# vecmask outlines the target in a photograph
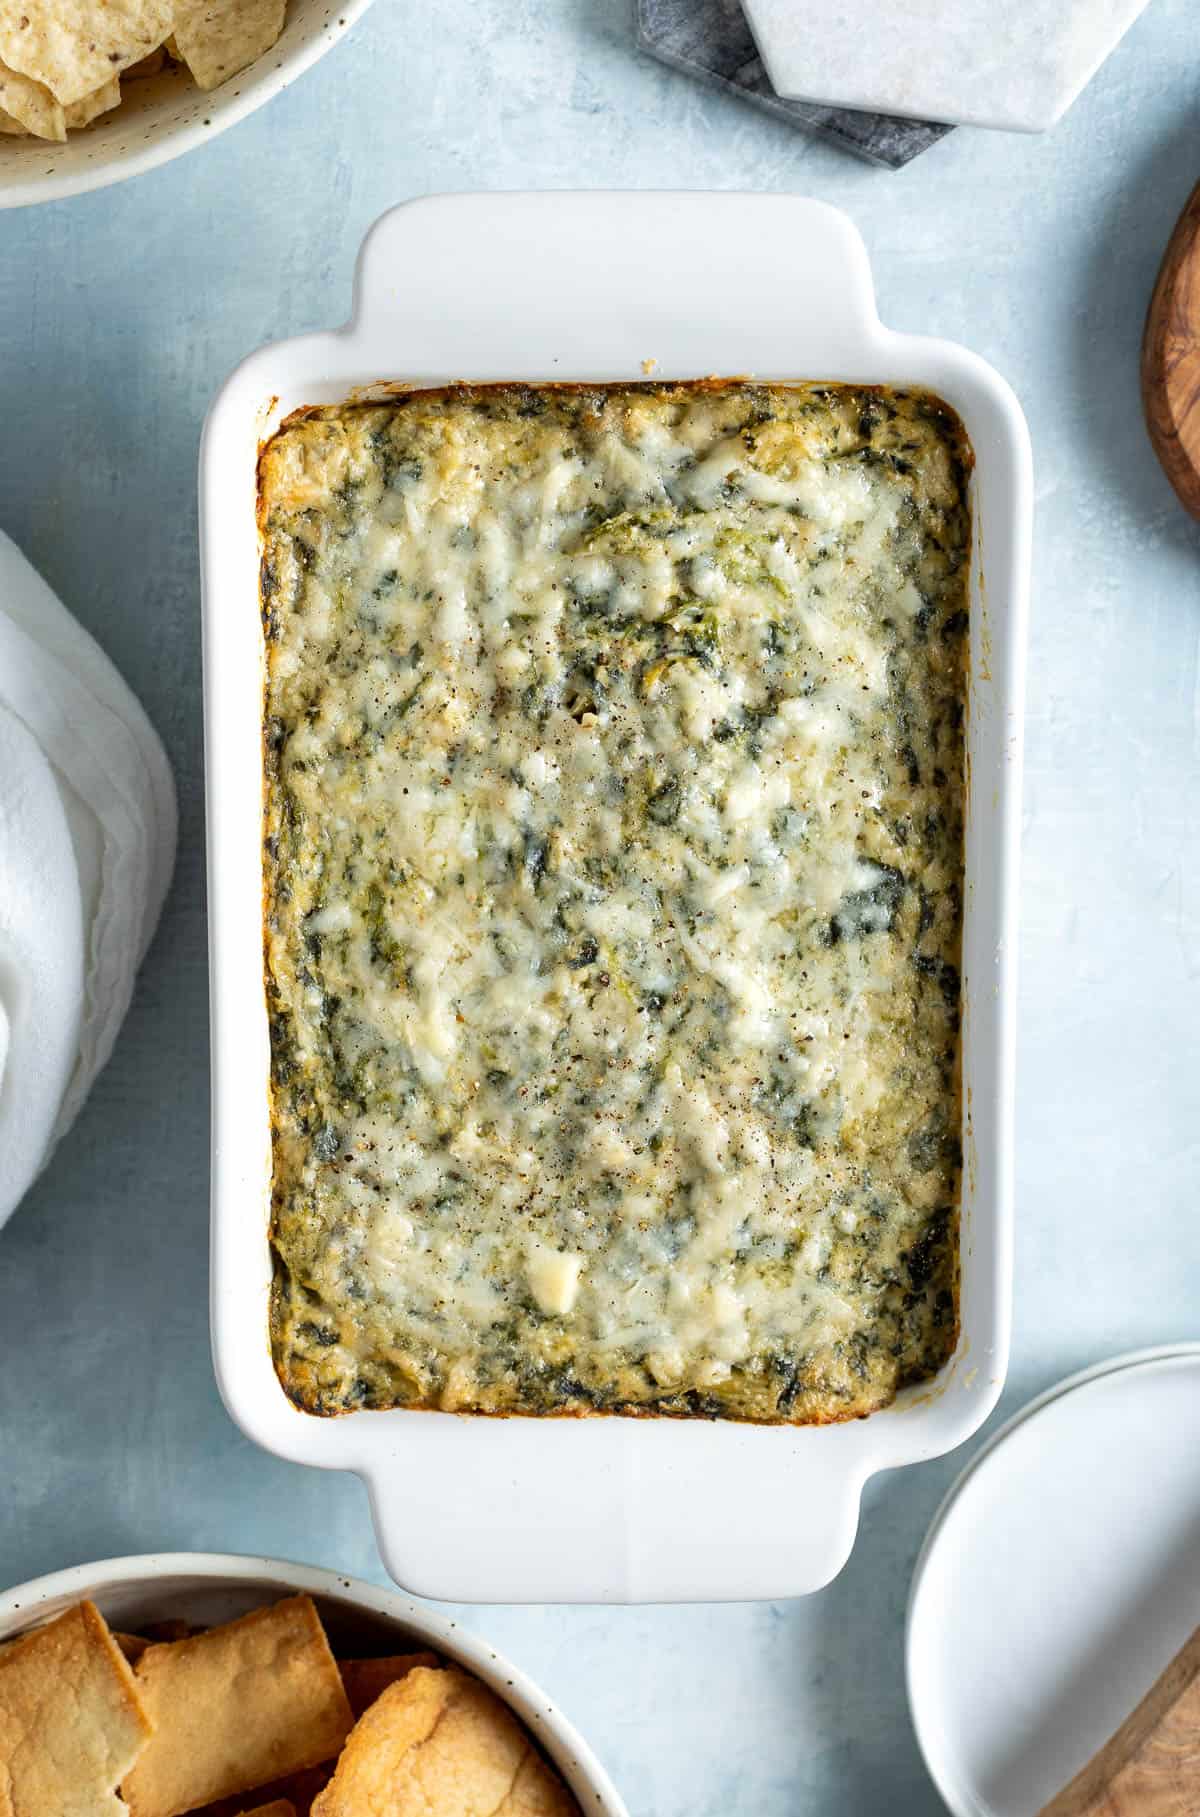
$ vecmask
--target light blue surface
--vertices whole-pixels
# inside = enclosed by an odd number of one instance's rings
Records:
[[[361,1487],[260,1456],[229,1424],[214,1390],[206,1339],[207,1056],[195,451],[206,401],[237,358],[264,340],[343,320],[357,244],[386,205],[424,191],[469,187],[672,186],[797,190],[844,205],[865,231],[887,322],[964,340],[1012,379],[1032,422],[1039,506],[1030,684],[1021,993],[1016,1331],[1006,1412],[1062,1374],[1117,1350],[1200,1335],[1200,1081],[1195,1038],[1200,1021],[1200,542],[1152,461],[1140,421],[1136,368],[1143,311],[1166,238],[1200,168],[1200,78],[1190,0],[1156,0],[1060,127],[1041,140],[958,131],[900,175],[870,169],[635,56],[628,7],[587,0],[456,0],[437,9],[379,0],[344,45],[279,100],[199,153],[113,191],[0,218],[0,520],[119,663],[166,737],[181,787],[182,848],[175,888],[118,1052],[56,1162],[0,1239],[0,1583],[109,1553],[167,1548],[262,1550],[380,1576]],[[872,1484],[856,1554],[836,1585],[801,1604],[629,1610],[476,1609],[467,1618],[543,1683],[590,1736],[639,1817],[928,1817],[940,1807],[911,1739],[902,1675],[902,1622],[908,1579],[928,1519],[963,1455]]]

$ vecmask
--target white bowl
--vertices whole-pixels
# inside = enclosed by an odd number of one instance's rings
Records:
[[[993,1407],[1004,1379],[1009,1345],[1016,924],[1024,650],[1033,493],[1028,433],[1014,394],[988,365],[957,345],[887,330],[877,316],[866,248],[848,217],[820,202],[780,195],[564,193],[439,197],[396,208],[372,228],[359,260],[354,318],[347,328],[268,346],[240,366],[217,397],[205,428],[201,472],[213,1069],[213,1335],[218,1382],[232,1416],[251,1438],[289,1460],[357,1471],[368,1484],[382,1553],[397,1580],[427,1596],[459,1601],[644,1601],[775,1598],[818,1589],[841,1568],[853,1544],[863,1483],[874,1471],[937,1456],[967,1439]],[[930,386],[959,410],[975,448],[964,965],[964,1085],[961,1340],[945,1369],[868,1419],[819,1429],[649,1418],[493,1419],[403,1409],[316,1419],[283,1395],[268,1352],[270,1150],[267,1023],[262,954],[262,635],[255,474],[260,442],[296,406],[334,401],[374,381],[639,380],[647,362],[663,380],[749,373],[773,380],[830,379]]]
[[[289,0],[284,31],[275,46],[246,69],[215,90],[202,92],[183,68],[124,84],[122,104],[87,128],[70,134],[64,145],[32,138],[0,137],[0,209],[54,200],[113,184],[154,168],[202,144],[260,107],[326,53],[371,3],[366,0]]]
[[[450,1659],[480,1679],[515,1712],[554,1763],[588,1817],[628,1817],[626,1806],[587,1744],[537,1686],[491,1648],[453,1622],[390,1591],[326,1570],[273,1559],[229,1554],[182,1553],[119,1558],[60,1571],[0,1594],[0,1643],[50,1619],[85,1598],[94,1601],[113,1627],[135,1633],[144,1624],[177,1617],[203,1627],[222,1623],[293,1593],[309,1593],[317,1604],[336,1650],[357,1649],[376,1654],[429,1648]]]

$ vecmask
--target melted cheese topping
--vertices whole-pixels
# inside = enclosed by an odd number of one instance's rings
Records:
[[[969,450],[955,417],[932,397],[852,388],[713,386],[460,390],[305,413],[270,442],[262,458],[263,600],[267,634],[267,983],[272,1025],[276,1362],[288,1393],[313,1412],[399,1404],[536,1412],[631,1409],[812,1421],[866,1412],[941,1365],[955,1341],[964,658]]]

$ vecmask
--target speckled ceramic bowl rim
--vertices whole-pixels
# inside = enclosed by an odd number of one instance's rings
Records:
[[[11,181],[5,174],[5,160],[0,157],[0,210],[56,200],[110,186],[153,169],[205,143],[257,110],[321,58],[366,10],[372,0],[343,0],[342,5],[316,2],[312,20],[290,19],[278,44],[222,87],[209,92],[194,89],[195,105],[191,117],[156,128],[154,107],[127,103],[90,129],[69,135],[66,144],[21,140],[6,142],[20,162]],[[105,147],[122,125],[135,132],[135,121],[145,121],[135,146],[126,144],[106,156]],[[289,45],[288,38],[295,27],[305,34]],[[176,85],[169,90],[173,97],[184,92]],[[21,169],[27,166],[32,174],[22,178]]]
[[[136,1586],[173,1585],[178,1596],[180,1579],[190,1583],[192,1592],[205,1589],[264,1590],[264,1603],[274,1594],[306,1593],[403,1630],[404,1634],[464,1666],[509,1704],[559,1768],[588,1817],[628,1817],[627,1809],[598,1760],[572,1725],[535,1683],[490,1646],[452,1620],[395,1592],[340,1573],[266,1556],[187,1552],[125,1556],[67,1568],[0,1593],[0,1643],[83,1599],[92,1599],[103,1612],[108,1597]],[[167,1592],[160,1619],[166,1619],[179,1609]]]

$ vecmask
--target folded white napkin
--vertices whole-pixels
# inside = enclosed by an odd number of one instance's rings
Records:
[[[141,707],[107,658],[6,536],[0,533],[0,1226],[4,1223],[71,1123],[110,1052],[130,1001],[135,976],[160,914],[174,862],[177,817],[174,784],[163,748]]]

